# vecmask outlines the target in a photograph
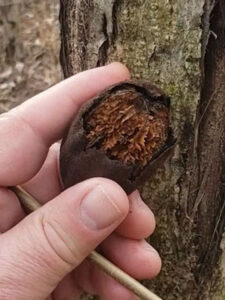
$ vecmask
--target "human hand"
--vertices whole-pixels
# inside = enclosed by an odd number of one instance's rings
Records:
[[[143,239],[151,234],[155,226],[154,215],[141,199],[137,191],[128,196],[117,184],[110,180],[102,178],[93,178],[80,183],[62,192],[58,170],[58,159],[59,145],[54,143],[63,136],[70,122],[82,103],[110,85],[129,78],[128,70],[118,62],[110,65],[80,73],[60,83],[46,91],[36,96],[9,112],[0,116],[0,261],[0,299],[16,300],[68,299],[78,299],[82,292],[86,291],[92,294],[98,294],[104,299],[137,299],[134,295],[116,282],[85,258],[89,253],[99,245],[98,251],[136,279],[153,278],[160,270],[161,263],[158,253]],[[21,185],[41,203],[46,204],[33,213],[26,217],[15,194],[6,187],[18,184]]]

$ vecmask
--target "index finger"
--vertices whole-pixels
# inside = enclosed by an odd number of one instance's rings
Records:
[[[103,89],[110,85],[129,78],[129,73],[126,67],[117,62],[109,65],[80,73],[65,80],[46,91],[32,98],[21,105],[0,117],[0,186],[6,186],[20,184],[26,181],[32,177],[37,173],[45,159],[50,145],[54,142],[62,137],[72,118],[82,103],[94,96]]]

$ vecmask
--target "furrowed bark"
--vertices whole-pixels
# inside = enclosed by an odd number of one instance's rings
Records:
[[[105,64],[115,60],[125,63],[130,70],[133,78],[148,80],[164,89],[172,100],[172,113],[171,122],[178,140],[174,155],[170,162],[158,170],[154,178],[142,184],[140,188],[145,200],[153,210],[157,218],[157,229],[151,240],[162,256],[163,266],[161,274],[154,280],[145,284],[165,299],[222,299],[225,295],[225,288],[223,283],[225,258],[221,250],[225,248],[223,238],[225,217],[224,208],[224,174],[225,88],[225,4],[223,0],[176,1],[158,0],[146,1],[142,0],[132,1],[81,0],[77,1],[61,1],[61,11],[60,15],[62,44],[61,51],[61,62],[66,77],[85,69]]]

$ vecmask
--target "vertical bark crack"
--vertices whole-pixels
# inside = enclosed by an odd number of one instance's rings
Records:
[[[106,3],[104,3],[103,12],[103,18],[102,31],[105,37],[105,39],[102,44],[99,48],[98,55],[98,60],[96,66],[101,66],[106,64],[108,57],[107,53],[110,46],[113,44],[115,36],[115,16],[115,9],[117,0],[114,0],[110,1],[106,1]]]
[[[203,21],[204,30],[203,35],[202,52],[204,64],[202,70],[203,80],[201,98],[198,111],[199,115],[196,128],[197,136],[195,143],[197,157],[193,179],[194,177],[197,181],[192,186],[191,191],[196,190],[195,196],[190,196],[189,211],[194,220],[196,237],[194,239],[197,247],[198,265],[195,271],[196,280],[203,282],[212,275],[213,266],[216,264],[219,256],[219,245],[224,230],[225,216],[224,206],[225,194],[223,179],[225,175],[225,160],[224,156],[225,144],[225,121],[224,117],[225,109],[225,17],[225,3],[223,0],[215,1],[207,1],[205,5],[205,14]]]

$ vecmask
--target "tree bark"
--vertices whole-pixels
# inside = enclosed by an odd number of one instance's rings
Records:
[[[156,175],[140,187],[144,199],[153,210],[157,219],[157,230],[150,240],[160,253],[164,264],[161,273],[154,281],[144,283],[164,299],[224,299],[225,295],[224,279],[225,275],[225,256],[223,252],[225,245],[224,232],[225,210],[224,166],[225,128],[225,4],[224,0],[150,0],[123,1],[109,0],[61,0],[61,61],[65,77],[89,68],[106,64],[115,60],[125,63],[131,71],[132,77],[148,80],[164,89],[170,95],[172,104],[171,113],[171,123],[178,141],[173,158],[164,166],[158,170]]]

